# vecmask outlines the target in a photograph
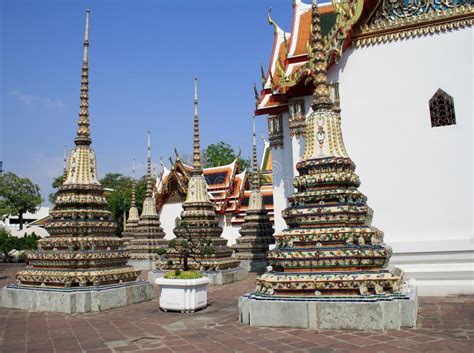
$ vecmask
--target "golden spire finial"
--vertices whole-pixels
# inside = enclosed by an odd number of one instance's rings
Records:
[[[199,129],[198,106],[198,82],[196,77],[194,80],[194,132],[193,155],[193,174],[199,173],[198,174],[202,173],[202,170],[200,156],[200,138]]]
[[[314,87],[312,107],[314,111],[321,109],[330,109],[332,106],[330,99],[329,88],[327,80],[327,65],[324,53],[324,47],[321,29],[321,24],[317,0],[313,0],[312,5],[311,41],[313,54],[311,61],[312,74]]]
[[[146,197],[152,197],[152,192],[151,173],[151,133],[152,132],[148,131],[148,145],[147,150],[148,148],[147,155],[147,166],[146,185]]]
[[[259,178],[259,174],[260,172],[258,168],[257,156],[256,137],[256,117],[254,114],[253,119],[253,167],[253,189],[259,189],[259,182],[260,184]]]
[[[84,53],[83,57],[81,87],[80,104],[80,108],[78,125],[77,134],[75,140],[75,145],[84,145],[89,146],[92,142],[90,136],[89,123],[88,95],[88,59],[89,37],[89,21],[90,11],[88,8],[86,11],[86,22],[85,26],[84,47]]]
[[[131,207],[136,207],[136,190],[135,171],[135,159],[133,159],[132,164],[132,194],[131,203]]]

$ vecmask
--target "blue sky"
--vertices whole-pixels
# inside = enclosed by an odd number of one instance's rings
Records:
[[[176,146],[181,153],[192,152],[193,78],[199,77],[199,87],[201,138],[203,146],[223,140],[234,147],[241,146],[244,158],[251,154],[251,118],[254,106],[252,82],[260,83],[260,63],[267,67],[273,39],[273,28],[267,24],[266,14],[270,6],[275,20],[286,30],[290,31],[293,0],[176,1],[114,0],[76,1],[0,0],[0,91],[1,95],[0,160],[4,160],[4,169],[28,177],[39,185],[46,201],[52,179],[62,173],[63,145],[72,146],[79,109],[80,78],[84,29],[85,9],[91,8],[90,51],[90,112],[93,147],[97,153],[99,173],[118,172],[130,174],[131,159],[136,157],[140,176],[144,171],[146,152],[146,130],[152,130],[152,156],[156,163],[161,155],[166,161]],[[259,117],[257,132],[266,134],[266,118]]]

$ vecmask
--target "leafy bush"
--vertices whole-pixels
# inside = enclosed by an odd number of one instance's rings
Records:
[[[2,227],[0,227],[0,252],[6,254],[14,249],[19,250],[37,250],[37,243],[40,237],[33,233],[31,235],[27,235],[22,238],[15,237],[10,235],[9,231]]]
[[[168,279],[196,279],[204,277],[201,273],[193,271],[183,271],[177,270],[175,271],[170,271],[166,273],[164,277]]]

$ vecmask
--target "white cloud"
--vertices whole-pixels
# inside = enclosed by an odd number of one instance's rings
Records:
[[[38,96],[25,93],[18,90],[12,90],[7,93],[10,95],[17,98],[20,102],[27,106],[36,105],[41,105],[45,107],[59,108],[63,108],[65,105],[61,100]]]

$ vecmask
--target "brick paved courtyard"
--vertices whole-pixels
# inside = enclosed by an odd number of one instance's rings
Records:
[[[223,286],[209,287],[209,308],[193,314],[164,313],[160,311],[156,300],[106,312],[74,315],[22,311],[0,308],[0,352],[18,352],[154,352],[299,352],[327,353],[416,352],[474,352],[474,297],[420,298],[419,326],[415,329],[406,329],[398,331],[374,332],[255,328],[240,325],[238,321],[237,297],[253,289],[255,275],[247,280]],[[0,264],[0,287],[12,282],[15,274],[22,266]]]

